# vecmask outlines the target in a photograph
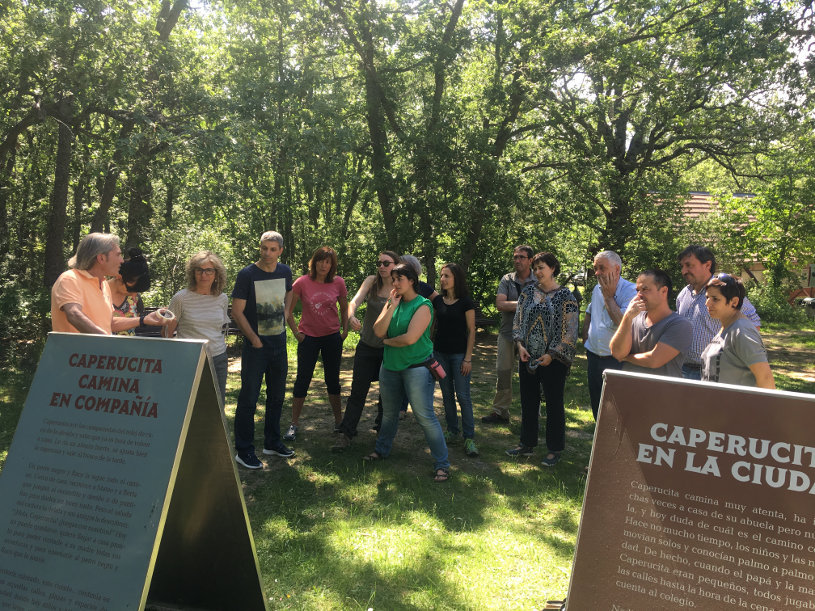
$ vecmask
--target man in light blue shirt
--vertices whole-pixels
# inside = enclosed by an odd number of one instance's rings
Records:
[[[598,413],[603,381],[603,372],[607,369],[622,369],[622,363],[611,355],[610,343],[630,302],[637,294],[636,286],[631,282],[621,278],[621,260],[617,253],[610,251],[602,251],[594,257],[593,267],[598,283],[593,290],[591,301],[586,310],[582,338],[588,361],[588,385],[592,409],[596,421]]]

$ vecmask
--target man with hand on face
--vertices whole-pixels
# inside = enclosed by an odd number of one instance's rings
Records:
[[[673,377],[682,377],[682,367],[693,338],[693,326],[689,321],[671,310],[667,302],[673,285],[669,277],[663,270],[651,269],[641,273],[636,281],[637,295],[631,301],[611,342],[611,351],[614,358],[623,362],[623,370],[626,371]]]
[[[497,290],[496,307],[501,313],[497,350],[497,381],[492,413],[482,418],[482,422],[489,424],[505,424],[509,422],[509,411],[512,401],[512,373],[517,369],[516,350],[513,334],[513,323],[517,307],[518,297],[527,284],[537,282],[531,271],[531,259],[534,253],[529,245],[519,245],[514,249],[513,260],[515,272],[504,275]]]
[[[621,278],[621,260],[617,253],[610,251],[603,251],[595,256],[593,265],[598,284],[593,288],[591,301],[586,311],[582,334],[583,344],[587,354],[588,368],[587,378],[592,410],[595,420],[597,419],[603,383],[603,372],[607,369],[619,370],[624,365],[612,356],[610,343],[631,301],[636,295],[637,291],[634,283]]]
[[[682,366],[682,376],[687,379],[700,380],[702,365],[701,355],[722,327],[721,322],[711,317],[706,306],[706,294],[705,287],[716,272],[716,261],[712,252],[704,246],[691,245],[678,255],[683,277],[688,284],[677,296],[677,310],[679,315],[689,320],[693,327],[693,342]],[[740,312],[752,322],[756,327],[760,327],[761,321],[754,307],[746,297],[744,297]]]
[[[104,233],[90,233],[81,240],[76,253],[68,262],[70,269],[59,276],[52,288],[51,313],[53,330],[57,332],[100,334],[109,335],[144,325],[163,326],[169,321],[158,312],[131,318],[114,317],[111,293],[106,277],[117,277],[123,260],[118,236]]]

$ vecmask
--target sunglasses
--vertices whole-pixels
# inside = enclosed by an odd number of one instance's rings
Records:
[[[380,260],[376,262],[376,266],[379,267],[384,267],[386,268],[394,264],[392,261],[384,261]]]
[[[196,267],[194,270],[195,273],[201,275],[214,275],[216,271],[214,268],[202,268]]]

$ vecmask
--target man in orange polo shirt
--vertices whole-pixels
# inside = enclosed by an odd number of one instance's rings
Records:
[[[101,233],[90,233],[82,239],[75,254],[68,262],[70,269],[59,276],[52,289],[51,314],[53,331],[63,332],[99,334],[109,334],[145,325],[162,326],[169,322],[157,312],[137,318],[113,317],[112,299],[105,277],[116,276],[123,261],[118,236]]]

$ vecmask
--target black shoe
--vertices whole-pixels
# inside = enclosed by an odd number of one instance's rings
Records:
[[[235,459],[238,464],[250,469],[262,469],[264,465],[257,457],[253,452],[248,452],[244,453],[238,453],[235,458]]]
[[[279,443],[271,448],[264,448],[263,454],[268,455],[273,455],[285,458],[290,458],[294,456],[295,452],[285,446],[281,443]]]
[[[519,445],[516,447],[506,451],[506,454],[510,456],[532,456],[533,452],[533,448],[521,445]]]
[[[499,414],[494,412],[489,415],[481,418],[483,423],[492,424],[509,424],[509,418],[504,418]]]
[[[555,466],[561,459],[561,452],[550,452],[542,461],[542,465],[549,467]]]

